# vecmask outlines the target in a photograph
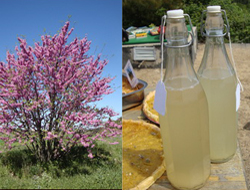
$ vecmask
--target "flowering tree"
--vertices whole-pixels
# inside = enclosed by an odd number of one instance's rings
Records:
[[[0,139],[5,142],[5,147],[11,149],[14,142],[18,142],[26,147],[35,154],[38,159],[44,162],[60,158],[70,152],[71,148],[77,145],[81,145],[87,148],[89,153],[88,157],[92,158],[91,148],[93,148],[95,140],[104,140],[108,137],[113,137],[121,134],[121,124],[114,122],[111,118],[117,114],[111,109],[107,107],[97,108],[95,102],[101,100],[103,96],[114,92],[109,84],[114,78],[101,76],[103,69],[108,62],[107,60],[101,60],[100,57],[89,56],[86,54],[90,47],[90,42],[86,37],[82,39],[75,38],[71,43],[67,44],[67,40],[74,29],[68,30],[69,21],[62,28],[60,33],[52,37],[48,35],[41,36],[42,44],[35,43],[34,47],[27,47],[26,40],[18,38],[21,48],[15,47],[16,55],[7,52],[6,58],[6,62],[0,62]],[[97,128],[103,126],[102,130],[94,135],[88,132],[88,128]]]

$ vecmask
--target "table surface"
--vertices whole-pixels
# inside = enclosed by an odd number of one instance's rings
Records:
[[[203,187],[199,190],[247,190],[246,180],[245,177],[240,149],[238,146],[235,156],[229,161],[225,163],[221,164],[211,164],[211,174],[209,178],[204,187]],[[123,119],[141,120],[145,120],[149,122],[150,122],[145,116],[142,111],[142,105],[139,105],[139,106],[123,111]],[[170,182],[168,180],[166,172],[148,189],[151,190],[175,190],[175,188],[171,186]],[[153,90],[154,89],[149,89],[144,93],[147,95],[149,91]]]
[[[123,45],[137,44],[146,43],[160,43],[160,35],[155,35],[153,36],[149,34],[148,33],[146,37],[138,38],[129,39],[129,41],[125,42],[123,42]]]
[[[123,45],[137,44],[150,43],[160,43],[160,35],[155,35],[153,36],[149,34],[146,37],[140,38],[129,39],[129,41],[125,42],[123,42]],[[191,31],[191,29],[190,25],[187,25],[188,32],[189,31]]]

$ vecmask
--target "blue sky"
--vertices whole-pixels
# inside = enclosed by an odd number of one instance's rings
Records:
[[[14,51],[15,46],[18,45],[17,36],[21,37],[24,36],[30,46],[33,46],[34,41],[41,41],[40,36],[45,34],[45,33],[53,35],[58,32],[68,19],[70,22],[70,28],[74,26],[74,30],[68,41],[69,42],[76,37],[84,38],[87,34],[88,40],[92,41],[91,48],[88,53],[96,55],[101,53],[103,59],[105,58],[110,61],[104,70],[104,76],[116,76],[112,83],[116,92],[103,98],[103,101],[99,102],[98,106],[102,107],[108,105],[115,111],[122,115],[122,91],[121,87],[122,59],[122,0],[0,0],[0,18],[1,22],[0,37],[0,60],[5,62],[6,50]]]

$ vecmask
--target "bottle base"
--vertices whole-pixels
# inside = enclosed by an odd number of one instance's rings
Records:
[[[234,154],[224,159],[211,159],[211,163],[218,164],[227,162],[233,158],[235,154],[234,152]]]
[[[176,186],[170,182],[173,187],[179,190],[196,190],[202,188],[206,183],[209,177],[210,177],[210,172],[208,176],[206,179],[203,183],[198,185],[194,187],[189,188],[185,187]]]
[[[205,182],[195,187],[191,188],[179,187],[172,184],[171,185],[175,188],[179,190],[196,190],[202,188],[205,184],[207,180]]]

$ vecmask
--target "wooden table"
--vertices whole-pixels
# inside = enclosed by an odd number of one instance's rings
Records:
[[[242,160],[242,159],[239,146],[238,145],[237,151],[234,157],[229,161],[225,163],[221,164],[211,164],[211,174],[207,182],[204,187],[203,187],[199,190],[247,190],[247,186],[244,171]],[[125,111],[123,111],[123,119],[142,120],[146,120],[149,122],[142,112],[142,105],[138,106]],[[166,172],[148,189],[151,190],[175,190],[175,188],[171,186],[170,182],[169,182],[167,177]]]

